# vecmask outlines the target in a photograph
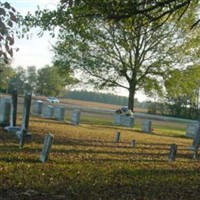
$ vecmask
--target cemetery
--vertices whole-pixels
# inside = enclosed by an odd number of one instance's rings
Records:
[[[31,94],[26,93],[21,103],[17,101],[16,94],[9,97],[1,98],[1,108],[0,117],[2,124],[0,131],[0,182],[2,195],[11,199],[60,199],[189,199],[196,196],[199,192],[198,187],[194,187],[200,182],[198,149],[200,144],[198,134],[194,134],[193,138],[187,136],[188,127],[188,123],[184,123],[180,124],[134,117],[127,118],[127,123],[122,118],[122,123],[116,124],[116,117],[114,111],[112,115],[82,112],[80,109],[74,108],[70,110],[63,105],[59,105],[52,106],[45,102],[32,100]],[[199,123],[195,123],[191,125],[196,125]],[[192,190],[188,188],[189,184]]]

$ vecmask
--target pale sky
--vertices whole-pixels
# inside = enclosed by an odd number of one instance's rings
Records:
[[[37,35],[37,34],[39,30],[35,29],[34,29],[30,32],[32,32],[32,38],[28,40],[24,38],[25,39],[15,39],[15,43],[14,48],[19,48],[19,51],[14,53],[14,55],[12,65],[14,67],[19,66],[19,65],[24,67],[31,66],[35,66],[38,68],[44,67],[47,64],[51,64],[51,59],[53,55],[52,54],[50,50],[51,48],[51,44],[54,44],[55,40],[51,38],[51,37],[48,33],[44,33],[44,36],[40,38]],[[46,8],[51,9],[56,9],[56,4],[60,1],[58,0],[7,0],[11,5],[12,6],[19,12],[24,15],[28,12],[35,13],[33,12],[37,10],[37,6],[38,6],[42,9]],[[5,0],[1,2],[5,2],[6,0]]]
[[[38,31],[39,30],[35,29],[31,31],[33,36],[32,38],[28,40],[24,38],[25,39],[17,39],[16,37],[15,41],[14,48],[19,48],[19,52],[14,52],[14,55],[12,65],[14,67],[20,66],[24,67],[31,66],[35,66],[39,68],[43,67],[48,64],[51,65],[51,61],[53,56],[53,53],[49,50],[51,49],[51,45],[55,43],[56,39],[52,39],[52,37],[46,32],[43,37],[39,38],[37,35]],[[37,10],[37,6],[39,6],[41,10],[42,9],[46,8],[50,9],[54,9],[56,8],[56,4],[59,3],[59,0],[7,0],[17,11],[24,15],[28,12],[35,13],[33,12]],[[146,96],[144,95],[140,92],[136,93],[136,97],[140,101],[146,100]],[[123,91],[120,91],[121,96],[122,94],[127,96],[128,94],[122,90]],[[1,0],[1,2],[6,2],[6,0]]]

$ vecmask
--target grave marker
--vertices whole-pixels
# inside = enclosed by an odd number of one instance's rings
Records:
[[[116,132],[115,137],[115,141],[117,144],[120,140],[120,135],[121,133],[120,132]]]
[[[46,134],[44,141],[43,147],[42,150],[40,157],[40,161],[44,163],[47,160],[50,153],[51,148],[54,140],[54,135],[50,133]]]
[[[16,126],[17,114],[17,98],[18,96],[17,91],[15,88],[12,92],[11,105],[10,121],[10,127],[14,127]]]
[[[56,106],[58,107],[55,107],[55,112],[54,110],[55,114],[53,115],[55,115],[55,119],[61,121],[63,121],[65,116],[65,108],[60,106]]]
[[[80,114],[81,114],[80,110],[73,110],[71,116],[71,123],[75,125],[78,125],[80,122]]]
[[[41,115],[42,113],[43,103],[44,102],[40,100],[36,100],[35,102],[34,100],[33,107],[33,114],[37,115]]]
[[[10,116],[11,106],[11,102],[10,98],[3,98],[0,102],[0,125],[4,126],[8,126],[10,123]]]
[[[186,136],[190,138],[194,138],[198,128],[199,124],[197,123],[191,123],[187,125],[186,130]]]
[[[45,118],[52,118],[53,120],[54,116],[54,107],[50,105],[46,105],[43,110],[43,112],[42,116]]]
[[[142,131],[146,133],[151,133],[151,121],[149,120],[143,120],[142,123]]]
[[[177,152],[177,145],[175,144],[171,144],[170,147],[169,160],[170,161],[175,161],[175,157]]]

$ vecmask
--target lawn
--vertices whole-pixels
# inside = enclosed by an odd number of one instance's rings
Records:
[[[7,133],[0,129],[0,199],[49,199],[63,199],[76,200],[83,199],[87,200],[94,199],[131,199],[141,200],[156,199],[191,199],[195,200],[200,198],[200,165],[199,160],[192,159],[192,152],[187,149],[192,144],[192,140],[184,137],[185,124],[180,124],[161,122],[154,122],[153,134],[145,134],[140,131],[140,121],[136,121],[136,128],[129,128],[113,126],[111,116],[106,118],[100,115],[93,116],[88,114],[83,114],[81,124],[78,126],[71,125],[68,121],[62,122],[31,116],[30,121],[29,130],[33,135],[32,142],[27,142],[21,150],[19,147],[19,140],[14,136]],[[41,152],[45,134],[49,132],[54,134],[55,139],[47,163],[41,163],[39,157]],[[169,148],[172,143],[178,144],[178,149],[175,162],[168,162]],[[119,143],[114,142],[116,131],[121,131],[121,139]],[[129,145],[132,139],[136,140],[136,145],[134,148]],[[19,125],[21,118],[18,118]]]

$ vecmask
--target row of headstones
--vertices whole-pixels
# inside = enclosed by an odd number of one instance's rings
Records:
[[[128,127],[133,127],[134,125],[134,119],[136,119],[132,116],[128,116],[119,114],[115,114],[114,119],[114,125],[116,125]],[[142,121],[141,130],[146,133],[151,133],[152,131],[152,122],[150,120],[146,120],[146,119]]]
[[[65,117],[65,107],[61,106],[55,106],[44,104],[43,101],[37,100],[38,101],[34,101],[33,106],[33,114],[46,118],[53,119],[55,119],[59,121],[63,121]],[[80,114],[81,114],[80,110],[76,109],[74,110],[72,110],[71,117],[71,123],[77,125],[80,123]]]
[[[41,155],[40,156],[40,161],[42,162],[46,162],[50,153],[51,148],[54,140],[54,135],[50,133],[49,133],[47,134],[46,134],[43,146]],[[169,157],[169,161],[173,162],[174,160],[175,162],[175,159],[177,151],[177,145],[175,144],[171,144],[170,147]],[[121,134],[120,132],[116,132],[115,137],[115,138],[114,142],[117,143],[120,141],[120,134]],[[130,145],[133,149],[136,145],[136,140],[132,140]]]
[[[23,143],[25,138],[27,137],[27,138],[31,139],[31,133],[28,133],[29,120],[31,104],[31,93],[27,92],[24,95],[24,102],[23,109],[21,126],[19,127],[16,126],[17,114],[17,92],[15,89],[12,93],[12,94],[11,98],[5,97],[7,98],[2,98],[0,102],[0,125],[4,127],[5,130],[11,133],[14,133],[20,138],[20,142]]]

